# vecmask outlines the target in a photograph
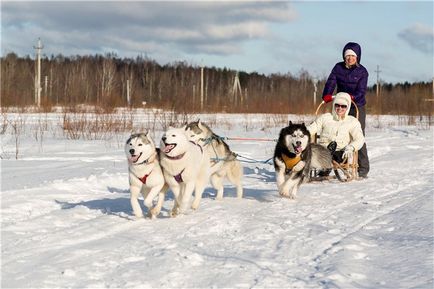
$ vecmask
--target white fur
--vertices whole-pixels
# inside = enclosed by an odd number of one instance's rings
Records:
[[[143,214],[138,199],[141,194],[144,199],[144,204],[148,209],[148,216],[154,218],[160,213],[168,187],[165,182],[162,170],[158,161],[158,157],[155,145],[154,143],[147,133],[132,135],[125,145],[125,151],[128,160],[129,166],[130,200],[134,215],[138,218],[142,218]],[[152,209],[153,200],[158,194],[158,200],[156,205]],[[146,183],[144,183],[139,179],[144,177],[145,175],[149,175],[146,179]],[[134,156],[142,155],[139,158],[133,157],[132,152]]]
[[[202,132],[197,134],[193,130],[187,129],[187,134],[190,140],[202,146],[207,152],[211,158],[210,165],[210,170],[211,176],[210,178],[212,186],[217,190],[216,200],[223,200],[224,189],[223,182],[226,177],[231,183],[235,185],[237,193],[237,198],[242,198],[243,194],[242,180],[243,174],[243,169],[239,161],[235,158],[227,160],[225,155],[226,151],[222,144],[210,139],[213,133],[208,127],[203,125],[199,120],[198,122],[198,126]],[[213,158],[217,159],[219,160],[213,160]]]
[[[187,211],[193,191],[195,192],[195,198],[191,206],[194,210],[198,208],[204,189],[208,182],[210,176],[209,165],[209,155],[199,145],[195,144],[189,140],[186,134],[185,128],[169,128],[164,134],[161,140],[160,150],[161,164],[163,168],[163,173],[166,181],[173,193],[175,198],[175,203],[171,215],[174,217],[179,214]],[[181,172],[182,182],[179,182],[175,179]]]

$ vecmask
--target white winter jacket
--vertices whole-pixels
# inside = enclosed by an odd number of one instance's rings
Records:
[[[357,118],[348,115],[351,102],[350,94],[344,93],[338,93],[335,97],[333,103],[332,113],[326,113],[321,115],[311,124],[307,128],[311,134],[312,138],[316,134],[320,135],[318,143],[326,147],[331,141],[336,141],[337,145],[337,150],[343,150],[347,145],[351,145],[356,150],[360,150],[365,141],[361,127],[361,125]],[[334,108],[335,103],[343,104],[347,104],[347,109],[346,114],[343,119],[339,119]]]

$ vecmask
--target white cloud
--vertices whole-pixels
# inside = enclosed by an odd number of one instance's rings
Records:
[[[415,49],[428,54],[433,54],[434,32],[434,28],[418,23],[398,33],[398,36],[406,42]]]
[[[197,53],[226,54],[239,53],[242,42],[251,39],[267,37],[268,31],[268,24],[275,22],[287,22],[292,20],[294,16],[287,2],[251,2],[247,1],[235,2],[201,2],[197,1],[187,2],[124,2],[120,1],[110,2],[66,2],[57,1],[53,2],[8,2],[2,3],[2,46],[8,50],[14,50],[20,54],[28,54],[31,49],[31,45],[26,51],[22,51],[22,45],[16,46],[22,40],[24,35],[28,36],[34,34],[33,38],[41,37],[48,47],[57,48],[59,43],[72,43],[81,49],[101,53],[108,47],[114,47],[117,51],[132,52],[126,50],[136,50],[146,48],[150,54],[155,53],[163,46],[171,45],[187,54],[193,51]],[[68,54],[68,46],[64,45],[64,50],[56,53]],[[223,47],[222,51],[216,51],[214,47]]]

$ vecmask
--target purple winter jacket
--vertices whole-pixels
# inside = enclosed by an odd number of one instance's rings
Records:
[[[366,100],[365,96],[367,87],[368,77],[368,72],[365,67],[360,64],[361,58],[361,48],[359,44],[353,42],[349,42],[344,46],[342,53],[343,59],[345,50],[352,49],[357,55],[357,65],[351,68],[347,68],[344,61],[337,63],[332,70],[326,82],[322,96],[334,94],[333,93],[336,87],[338,92],[344,92],[348,93],[354,97],[354,101],[358,107],[364,106],[366,104]]]

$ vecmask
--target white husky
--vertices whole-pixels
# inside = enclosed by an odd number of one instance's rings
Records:
[[[181,213],[185,213],[188,208],[193,191],[195,192],[195,198],[191,206],[192,209],[197,209],[201,200],[204,189],[208,182],[210,174],[209,169],[209,156],[200,146],[190,141],[187,136],[185,128],[169,128],[163,135],[161,139],[160,152],[160,162],[163,169],[164,176],[167,183],[175,196],[175,204],[171,214],[173,217]]]
[[[131,198],[131,205],[135,216],[139,218],[144,217],[138,199],[139,195],[142,194],[144,199],[144,204],[149,210],[148,216],[154,218],[160,213],[166,192],[168,187],[165,183],[164,177],[159,163],[157,150],[153,141],[149,136],[147,132],[144,133],[132,134],[126,142],[125,147],[125,152],[127,156],[129,167],[129,178]],[[156,206],[151,209],[153,200],[158,194],[158,200]]]
[[[237,198],[242,198],[243,194],[242,181],[243,173],[243,169],[240,163],[236,158],[236,154],[231,151],[228,145],[205,124],[200,121],[192,122],[187,125],[187,134],[191,140],[199,144],[207,151],[210,156],[211,162],[211,182],[213,186],[217,191],[216,199],[222,199],[224,190],[223,183],[224,178],[227,177],[229,181],[236,186],[237,194]]]

